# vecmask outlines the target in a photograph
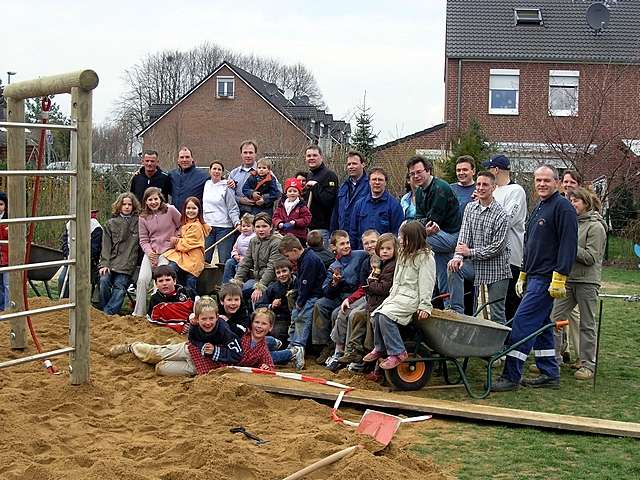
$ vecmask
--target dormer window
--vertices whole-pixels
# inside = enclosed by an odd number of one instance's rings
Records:
[[[533,24],[542,25],[543,23],[541,12],[541,10],[537,8],[514,8],[515,21],[516,25],[525,24]]]
[[[216,76],[217,86],[217,98],[224,98],[233,99],[235,91],[234,77],[226,76]]]

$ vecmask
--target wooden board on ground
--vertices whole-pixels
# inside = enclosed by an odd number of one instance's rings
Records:
[[[632,423],[586,417],[556,414],[484,405],[418,397],[402,394],[356,389],[344,396],[342,403],[419,412],[477,420],[588,433],[626,437],[640,438],[640,423]],[[242,381],[260,388],[267,392],[300,397],[334,401],[339,393],[338,389],[319,384],[301,382],[280,378],[239,373],[225,373],[224,376],[231,375],[237,380],[238,376],[243,375]]]

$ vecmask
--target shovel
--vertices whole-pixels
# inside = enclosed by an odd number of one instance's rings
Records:
[[[371,436],[382,445],[387,446],[390,442],[402,422],[401,418],[396,416],[373,410],[367,409],[362,417],[356,430],[359,433]]]

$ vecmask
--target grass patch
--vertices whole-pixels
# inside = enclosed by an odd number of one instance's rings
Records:
[[[486,478],[523,479],[594,479],[598,478],[635,479],[640,477],[640,450],[638,440],[556,432],[537,429],[462,422],[437,422],[444,426],[425,431],[424,439],[415,449],[432,457],[439,464],[452,466],[459,479]],[[561,390],[529,389],[490,395],[487,399],[475,401],[469,398],[464,389],[422,390],[419,395],[448,400],[570,415],[576,415],[640,423],[640,357],[637,353],[637,347],[640,343],[640,304],[616,299],[604,299],[597,383],[576,381],[572,369],[561,369]],[[603,271],[604,293],[619,294],[640,294],[640,271],[606,267]],[[468,374],[480,391],[486,374],[483,361],[471,360]],[[442,383],[442,379],[437,377],[431,380],[431,384]]]

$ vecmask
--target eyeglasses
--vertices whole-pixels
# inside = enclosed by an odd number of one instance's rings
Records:
[[[423,170],[418,170],[411,172],[409,172],[409,176],[411,177],[415,177],[422,174],[426,172],[426,169],[421,169]]]

